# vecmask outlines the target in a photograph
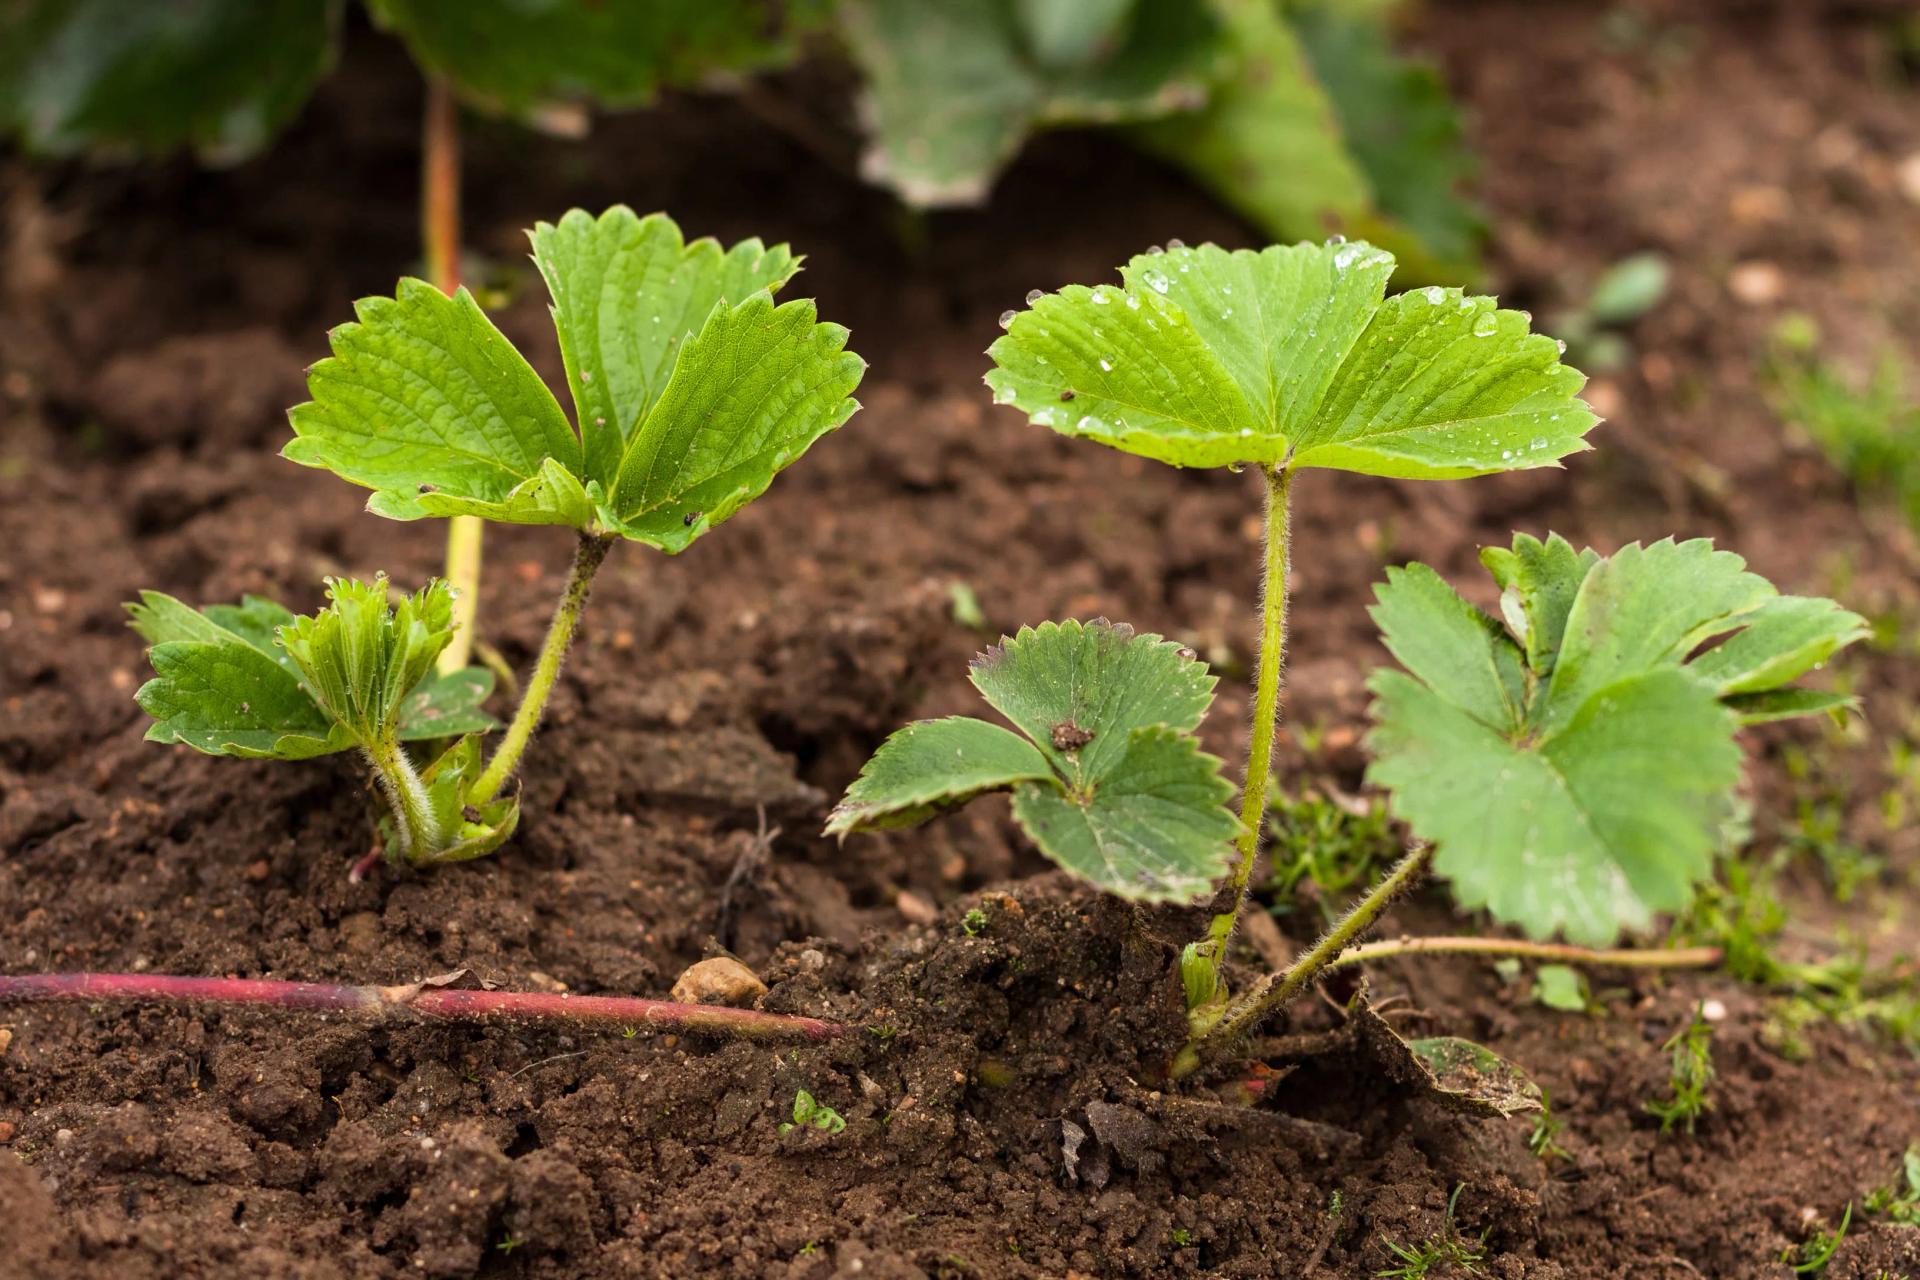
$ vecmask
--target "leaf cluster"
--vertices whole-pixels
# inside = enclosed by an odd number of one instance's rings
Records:
[[[1403,670],[1374,674],[1370,780],[1391,790],[1395,812],[1436,846],[1436,870],[1451,879],[1457,899],[1541,938],[1557,933],[1594,946],[1649,924],[1654,913],[1682,909],[1707,874],[1733,806],[1742,761],[1733,737],[1740,725],[1845,709],[1852,699],[1792,684],[1866,632],[1862,619],[1827,600],[1781,595],[1735,556],[1701,540],[1629,545],[1611,557],[1519,534],[1510,548],[1489,548],[1482,557],[1502,591],[1499,621],[1470,605],[1425,565],[1391,570],[1371,613]]]
[[[1029,626],[976,659],[969,673],[975,688],[1015,729],[965,717],[918,722],[895,733],[883,743],[830,816],[826,831],[835,835],[915,825],[989,791],[1011,791],[1014,816],[1045,855],[1073,874],[1119,896],[1146,901],[1187,901],[1207,891],[1221,871],[1239,823],[1226,805],[1234,789],[1220,774],[1220,760],[1201,751],[1193,737],[1211,701],[1215,680],[1190,653],[1158,637],[1101,620]]]
[[[797,1090],[791,1112],[791,1120],[779,1124],[778,1133],[785,1134],[799,1128],[812,1128],[831,1134],[837,1134],[845,1130],[846,1121],[836,1110],[819,1102],[805,1089]]]

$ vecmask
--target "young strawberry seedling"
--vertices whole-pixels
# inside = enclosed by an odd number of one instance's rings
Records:
[[[483,768],[477,739],[469,735],[417,777],[398,740],[472,732],[486,725],[436,720],[429,730],[408,719],[408,705],[451,635],[451,591],[433,586],[389,614],[384,585],[334,584],[332,607],[297,625],[264,601],[198,616],[174,602],[136,607],[136,623],[153,643],[157,678],[140,695],[157,720],[153,736],[216,754],[297,757],[358,746],[370,757],[388,801],[389,859],[421,865],[484,853],[504,839],[518,819],[517,799],[506,791],[538,724],[601,563],[620,538],[678,554],[766,490],[775,475],[850,416],[865,362],[845,349],[846,330],[818,320],[811,300],[774,304],[771,295],[799,269],[790,251],[748,240],[726,251],[710,239],[686,243],[672,220],[615,207],[597,219],[579,210],[533,231],[534,256],[549,286],[577,423],[463,288],[450,297],[419,280],[402,280],[394,297],[361,300],[358,321],[332,331],[333,354],[310,371],[311,402],[293,408],[287,457],[374,490],[368,509],[397,520],[474,515],[505,523],[566,525],[578,535],[574,566],[515,714]],[[463,689],[468,713],[488,689],[472,672],[434,678]],[[168,642],[193,640],[213,651],[170,650]],[[261,619],[286,628],[276,648]],[[268,667],[281,673],[266,700]]]
[[[1198,663],[1086,660],[1063,638],[1116,634],[1062,623],[1025,633],[976,664],[975,683],[1032,741],[968,720],[911,726],[882,746],[828,826],[835,833],[908,824],[988,789],[1013,788],[1016,815],[1055,861],[1111,891],[1140,900],[1192,899],[1225,869],[1228,900],[1181,961],[1193,1037],[1170,1068],[1177,1078],[1223,1052],[1330,966],[1396,954],[1471,952],[1625,964],[1713,963],[1718,952],[1620,952],[1521,940],[1433,937],[1349,948],[1394,897],[1421,877],[1435,852],[1459,899],[1541,939],[1559,933],[1596,946],[1685,903],[1707,870],[1739,776],[1737,724],[1838,709],[1847,699],[1785,686],[1864,633],[1860,619],[1826,601],[1782,597],[1734,556],[1699,542],[1628,548],[1611,559],[1523,536],[1485,557],[1503,591],[1501,623],[1471,607],[1424,565],[1391,572],[1374,616],[1408,673],[1376,674],[1371,774],[1421,841],[1297,963],[1231,1000],[1219,972],[1252,875],[1266,802],[1284,645],[1289,553],[1288,505],[1296,473],[1313,467],[1401,478],[1448,479],[1551,464],[1580,448],[1594,421],[1554,340],[1529,333],[1526,316],[1450,289],[1429,288],[1385,298],[1393,258],[1367,244],[1330,242],[1230,253],[1212,246],[1147,252],[1122,269],[1123,284],[1030,295],[1030,310],[1005,315],[988,385],[1039,424],[1178,466],[1259,467],[1266,481],[1265,578],[1251,743],[1238,822],[1227,822],[1211,761],[1189,746],[1181,762],[1126,769],[1135,742],[1190,735],[1204,713],[1212,683]],[[1237,832],[1231,864],[1222,866],[1224,831]]]

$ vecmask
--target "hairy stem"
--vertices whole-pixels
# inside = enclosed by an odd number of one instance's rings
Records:
[[[272,980],[135,974],[69,973],[45,975],[0,976],[0,1005],[52,1001],[251,1005],[300,1011],[352,1013],[383,1021],[411,1016],[462,1021],[504,1021],[589,1024],[707,1033],[750,1039],[826,1041],[842,1033],[841,1025],[816,1019],[731,1008],[638,998],[457,989],[422,983],[393,986],[353,986]]]
[[[423,124],[421,200],[421,228],[425,268],[432,285],[450,296],[460,286],[461,230],[461,172],[458,106],[446,81],[429,75]],[[483,522],[476,516],[456,516],[449,519],[445,577],[454,590],[452,640],[436,661],[443,674],[462,670],[469,662],[479,599]]]
[[[426,786],[402,747],[391,738],[364,747],[364,752],[376,774],[393,820],[395,837],[388,851],[389,860],[397,862],[415,863],[430,859],[439,849],[443,836],[433,812]]]
[[[1409,955],[1471,955],[1511,957],[1589,966],[1648,969],[1671,968],[1705,968],[1720,964],[1724,952],[1716,947],[1653,949],[1594,949],[1571,945],[1542,943],[1510,939],[1445,936],[1395,938],[1352,947],[1330,961],[1326,968],[1344,967]]]
[[[1262,585],[1262,627],[1258,649],[1258,665],[1250,741],[1241,808],[1242,831],[1236,845],[1236,860],[1228,887],[1232,900],[1229,909],[1215,915],[1198,949],[1200,963],[1206,966],[1206,978],[1200,984],[1209,995],[1217,989],[1218,977],[1250,883],[1261,840],[1284,661],[1288,585],[1290,469],[1284,464],[1266,471],[1265,552]]]
[[[1213,1057],[1218,1056],[1255,1029],[1265,1018],[1301,993],[1344,952],[1357,936],[1364,932],[1393,900],[1417,881],[1424,872],[1431,856],[1431,847],[1424,844],[1414,846],[1373,889],[1349,910],[1312,948],[1285,971],[1271,975],[1231,1005],[1210,1028],[1191,1039],[1175,1059],[1169,1073],[1174,1078],[1184,1077]]]
[[[485,804],[497,797],[517,767],[538,724],[565,657],[597,571],[612,546],[614,535],[580,534],[573,568],[559,601],[535,667],[509,727],[468,797],[469,804]]]

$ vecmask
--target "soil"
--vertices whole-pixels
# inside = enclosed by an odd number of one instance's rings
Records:
[[[842,1019],[853,1033],[807,1049],[454,1025],[378,1026],[240,1011],[40,1007],[0,1011],[0,1275],[29,1277],[1370,1276],[1396,1264],[1388,1248],[1454,1230],[1495,1278],[1788,1277],[1781,1253],[1857,1206],[1829,1278],[1920,1275],[1920,1235],[1858,1211],[1920,1133],[1916,1063],[1860,1033],[1816,1026],[1805,1061],[1768,1047],[1766,994],[1721,976],[1606,981],[1604,1017],[1552,1013],[1485,964],[1382,965],[1372,990],[1397,1026],[1479,1038],[1550,1090],[1565,1158],[1531,1155],[1528,1120],[1471,1119],[1409,1094],[1352,1052],[1279,1065],[1250,1109],[1226,1080],[1155,1092],[1183,1021],[1170,965],[1197,912],[1131,910],[1050,875],[993,801],[921,830],[837,845],[816,836],[826,807],[885,734],[908,718],[972,710],[964,660],[1004,629],[1050,617],[1106,615],[1192,642],[1227,674],[1206,735],[1223,755],[1242,746],[1257,530],[1254,478],[1178,472],[1054,437],[989,406],[978,382],[995,315],[1034,288],[1097,278],[1151,240],[1248,242],[1249,233],[1170,175],[1106,139],[1058,135],[1030,148],[984,211],[938,215],[915,227],[729,98],[681,98],[571,144],[478,124],[469,139],[469,236],[514,294],[501,323],[555,377],[559,363],[519,230],[570,205],[664,207],[701,232],[788,239],[810,256],[802,282],[871,362],[860,414],[722,532],[677,558],[617,549],[527,771],[523,831],[495,858],[428,876],[345,877],[367,840],[369,798],[350,764],[246,764],[147,745],[131,695],[145,669],[119,605],[144,586],[207,602],[259,591],[310,608],[323,573],[432,574],[441,531],[364,516],[358,491],[278,460],[286,407],[354,296],[386,290],[414,253],[415,84],[391,49],[362,31],[337,78],[269,157],[221,174],[171,164],[101,172],[8,164],[0,321],[0,968],[137,970],[396,983],[463,965],[512,988],[663,995],[686,965],[725,947],[771,984],[765,1007]],[[1610,422],[1569,469],[1433,486],[1322,478],[1298,486],[1295,628],[1281,765],[1292,785],[1358,790],[1365,672],[1382,659],[1363,608],[1384,564],[1416,556],[1470,584],[1478,547],[1519,528],[1608,545],[1669,534],[1720,536],[1778,582],[1885,614],[1916,606],[1912,534],[1854,494],[1768,410],[1756,364],[1781,313],[1806,311],[1857,365],[1920,323],[1920,215],[1911,186],[1917,96],[1890,34],[1891,4],[1434,5],[1417,32],[1467,106],[1493,224],[1492,284],[1546,318],[1625,252],[1658,247],[1675,265],[1671,299],[1632,330],[1637,360],[1590,389]],[[1796,874],[1796,946],[1827,947],[1845,929],[1884,953],[1913,949],[1915,847],[1886,833],[1877,808],[1919,684],[1911,661],[1880,651],[1847,662],[1871,716],[1844,742],[1804,725],[1759,734],[1753,752],[1758,840],[1777,845],[1815,756],[1852,837],[1891,865],[1845,909]],[[490,532],[485,632],[524,670],[570,555],[553,530]],[[1641,1106],[1666,1080],[1665,1040],[1700,999],[1719,1000],[1714,1105],[1693,1135],[1663,1135]],[[799,1088],[842,1113],[845,1132],[777,1131]],[[1394,929],[1465,929],[1434,892],[1399,909]],[[976,592],[989,626],[954,621],[952,585]],[[1334,1029],[1332,1005],[1308,1002],[1284,1030]]]

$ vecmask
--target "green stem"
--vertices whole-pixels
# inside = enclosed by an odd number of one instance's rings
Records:
[[[365,746],[363,750],[378,778],[393,820],[395,841],[389,851],[390,861],[416,863],[429,858],[438,850],[443,834],[434,815],[426,786],[402,747],[395,741],[387,739]]]
[[[1423,844],[1414,846],[1373,890],[1360,900],[1309,951],[1285,971],[1271,975],[1231,1005],[1207,1030],[1189,1040],[1176,1058],[1168,1074],[1181,1079],[1252,1032],[1267,1016],[1299,995],[1347,949],[1354,939],[1369,927],[1384,909],[1424,873],[1431,855],[1431,847]]]
[[[1588,966],[1647,969],[1711,967],[1720,963],[1724,952],[1716,947],[1653,949],[1594,949],[1564,944],[1538,943],[1515,939],[1433,936],[1385,940],[1352,947],[1328,963],[1327,968],[1338,968],[1409,955],[1469,955],[1510,957]]]
[[[482,806],[496,798],[517,767],[538,724],[569,647],[594,577],[614,542],[614,535],[581,533],[571,574],[559,601],[534,670],[507,731],[468,796],[468,803]]]
[[[1262,604],[1262,628],[1258,649],[1258,666],[1250,742],[1241,809],[1242,831],[1236,843],[1237,857],[1228,888],[1232,900],[1230,908],[1213,916],[1205,937],[1197,946],[1197,960],[1206,976],[1198,983],[1204,997],[1218,990],[1218,976],[1252,877],[1262,833],[1283,670],[1288,596],[1290,467],[1284,464],[1266,470],[1265,549]]]

